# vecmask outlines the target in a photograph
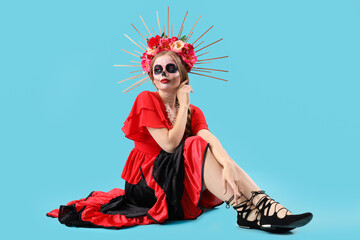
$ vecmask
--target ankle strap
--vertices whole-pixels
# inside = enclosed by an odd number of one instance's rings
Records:
[[[250,199],[248,200],[253,203],[253,201],[254,197],[258,195],[259,194],[265,194],[266,196],[265,191],[261,190],[257,191],[251,191],[252,195]]]
[[[234,195],[233,195],[228,199],[230,200],[225,201],[226,205],[227,210],[229,207],[230,209],[230,202],[234,199]]]

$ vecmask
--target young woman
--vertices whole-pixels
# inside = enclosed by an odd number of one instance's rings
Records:
[[[195,219],[201,214],[203,208],[212,208],[226,202],[228,208],[231,204],[237,212],[237,222],[240,227],[282,232],[290,230],[307,224],[312,218],[312,213],[294,215],[284,207],[266,195],[226,152],[219,141],[209,130],[204,116],[201,109],[190,103],[190,93],[194,91],[189,83],[188,71],[190,66],[175,51],[165,51],[158,52],[151,61],[149,68],[149,75],[157,91],[143,91],[138,95],[122,129],[126,137],[134,141],[135,146],[128,158],[121,176],[126,181],[125,191],[116,188],[108,192],[94,191],[86,198],[70,202],[47,214],[51,217],[57,217],[61,223],[71,226],[117,228],[143,224],[162,223],[169,219]]]

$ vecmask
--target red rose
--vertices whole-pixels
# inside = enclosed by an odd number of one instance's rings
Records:
[[[184,52],[187,54],[189,54],[193,55],[194,53],[194,49],[193,45],[186,43],[185,42],[184,48]]]
[[[156,47],[160,42],[160,37],[161,36],[157,35],[156,36],[149,39],[148,42],[148,47],[152,49],[154,48],[152,47]]]
[[[178,38],[174,36],[169,39],[170,44],[178,40]]]
[[[168,38],[162,38],[161,37],[160,42],[161,49],[168,50],[170,50],[170,43]]]

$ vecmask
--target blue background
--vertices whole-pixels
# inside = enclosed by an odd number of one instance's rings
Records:
[[[1,43],[0,127],[1,187],[1,235],[9,239],[195,239],[201,237],[208,239],[281,239],[285,237],[295,239],[336,239],[356,236],[360,209],[358,202],[360,123],[359,104],[360,24],[360,0],[235,1],[138,1],[2,1],[0,5]],[[146,31],[139,17],[143,17],[147,24],[157,30],[156,9],[165,24],[168,6],[170,6],[170,18],[177,33],[185,13],[189,10],[184,32],[188,33],[198,17],[203,15],[195,28],[191,43],[210,26],[215,25],[204,37],[206,45],[223,37],[224,40],[208,48],[209,57],[229,55],[228,59],[216,60],[206,67],[227,69],[230,73],[215,73],[216,77],[226,78],[228,82],[190,74],[190,83],[195,91],[191,95],[191,102],[203,110],[212,133],[217,136],[231,157],[271,196],[295,213],[310,211],[315,215],[311,224],[285,235],[274,235],[260,231],[239,229],[236,224],[236,213],[222,206],[201,215],[197,220],[173,222],[163,225],[138,226],[121,230],[69,228],[45,216],[47,212],[71,200],[85,197],[93,190],[108,191],[116,187],[123,188],[124,182],[120,177],[126,159],[133,146],[133,142],[125,138],[121,129],[137,94],[144,90],[154,91],[150,81],[125,94],[121,91],[136,81],[117,82],[131,76],[128,69],[112,66],[116,64],[127,64],[136,59],[120,50],[140,50],[122,34],[126,34],[138,41],[142,40],[129,24],[134,23],[142,33]]]

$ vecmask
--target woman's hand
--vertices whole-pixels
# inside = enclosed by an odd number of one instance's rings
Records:
[[[177,96],[180,106],[184,106],[189,107],[190,103],[190,98],[189,93],[190,91],[193,92],[192,87],[190,85],[186,85],[189,81],[188,79],[180,83],[180,84],[177,90]]]
[[[235,204],[238,204],[238,199],[241,195],[240,190],[240,175],[238,170],[239,166],[233,162],[229,162],[223,165],[222,184],[223,184],[224,194],[226,194],[227,190],[227,186],[228,184],[233,191],[234,196]]]

